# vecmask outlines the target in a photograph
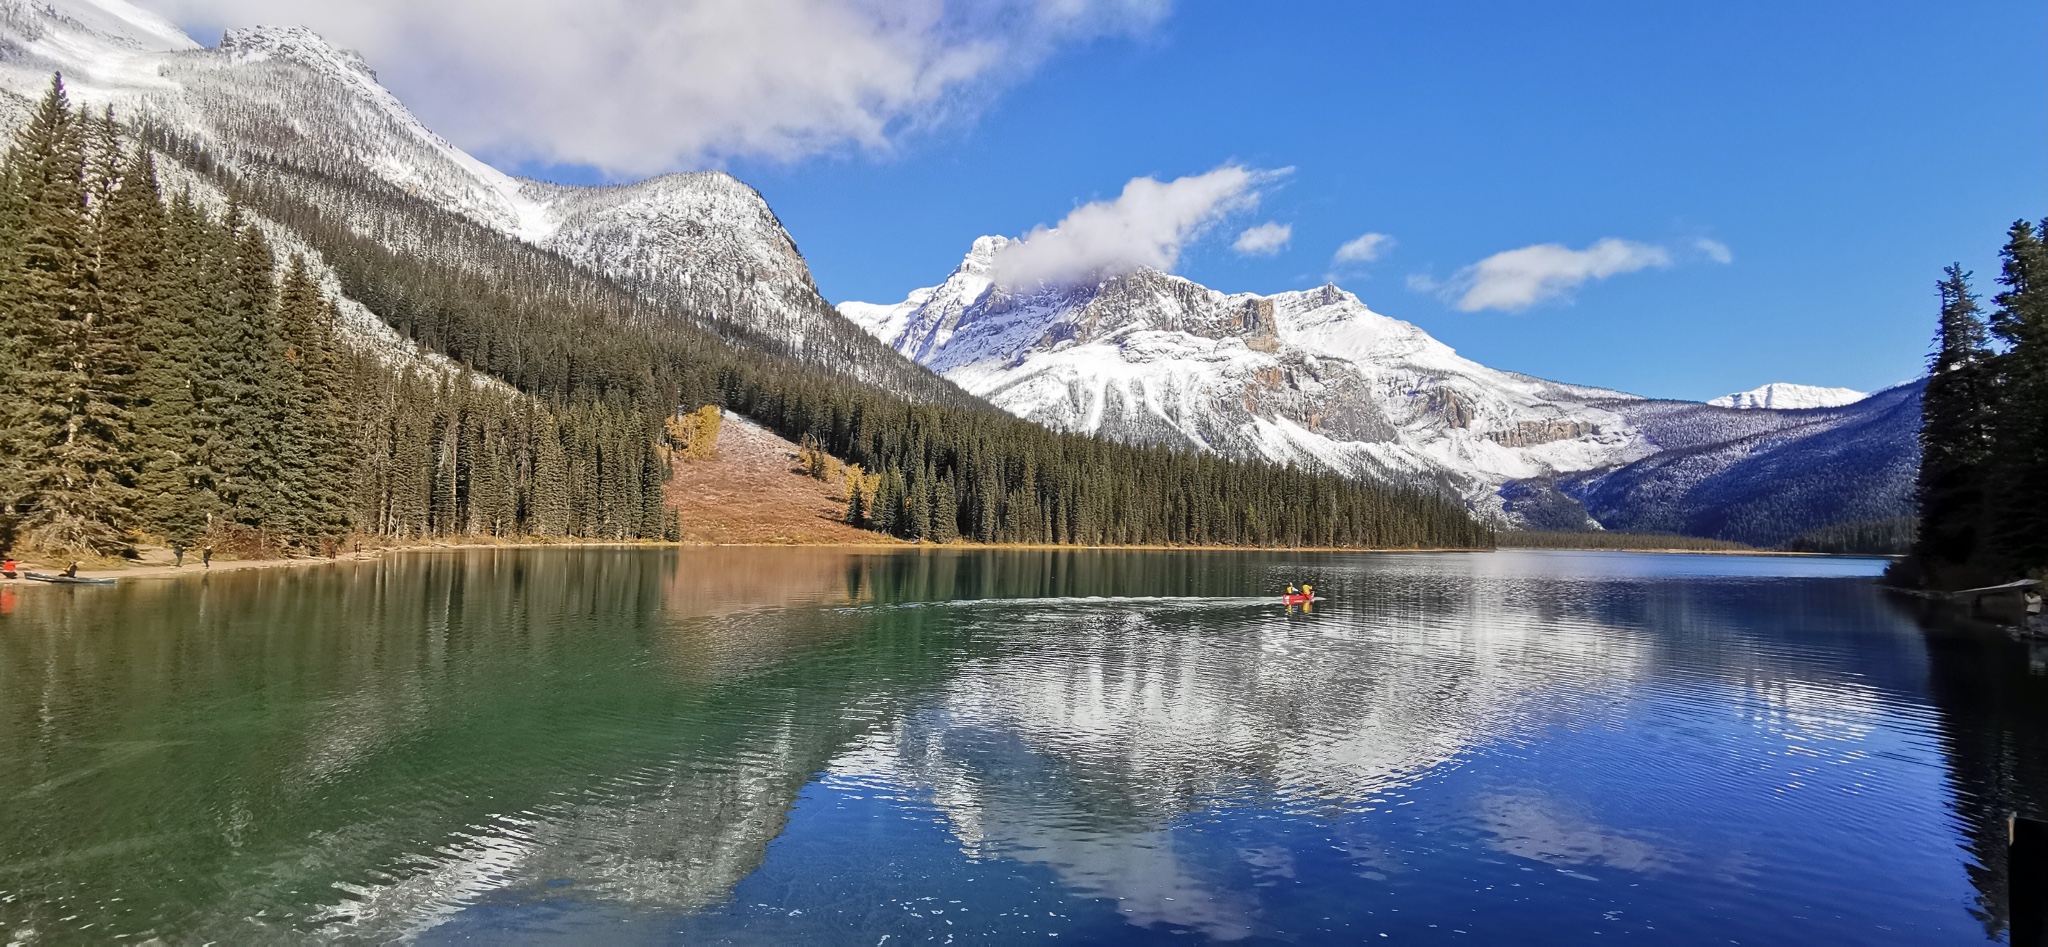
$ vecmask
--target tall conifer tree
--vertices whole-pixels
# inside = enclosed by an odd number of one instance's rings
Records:
[[[1937,570],[1967,562],[1978,554],[1983,514],[1985,464],[1991,456],[1991,356],[1986,329],[1967,275],[1959,265],[1950,265],[1938,285],[1940,313],[1924,396],[1921,434],[1922,456],[1917,487],[1922,523],[1915,557],[1926,567]]]
[[[279,386],[275,395],[281,479],[279,497],[289,512],[284,521],[296,542],[315,547],[342,534],[347,522],[342,484],[347,479],[344,374],[333,341],[334,309],[321,292],[302,256],[293,254],[280,287],[276,311],[283,348],[274,374]]]
[[[146,150],[138,150],[122,169],[118,186],[107,196],[102,214],[102,294],[134,331],[136,368],[132,417],[134,433],[129,459],[136,485],[135,505],[140,527],[151,536],[176,544],[190,544],[199,530],[185,459],[192,439],[192,397],[189,369],[199,354],[193,347],[190,299],[177,291],[180,264],[172,237],[172,224],[159,190],[154,163]]]
[[[284,351],[276,313],[275,258],[267,240],[254,225],[244,222],[239,208],[230,210],[228,231],[233,235],[226,263],[224,338],[217,353],[222,363],[223,393],[228,396],[222,407],[222,499],[235,523],[261,532],[289,516],[289,484],[285,481],[284,456],[279,442],[289,405],[296,401],[296,392],[287,390],[286,372],[281,368]]]
[[[2048,220],[2039,231],[2025,220],[2014,222],[2002,253],[2001,292],[1994,298],[1998,306],[1990,320],[1990,331],[2009,347],[2002,358],[1991,482],[1992,539],[1994,548],[2010,570],[2048,566],[2048,248],[2043,242]]]
[[[24,535],[38,548],[69,553],[107,553],[123,546],[132,522],[133,499],[126,468],[135,355],[132,327],[109,311],[99,283],[101,230],[92,197],[109,186],[88,176],[88,136],[98,131],[90,120],[72,112],[59,77],[8,154],[5,171],[16,225],[6,296],[22,332],[15,377],[17,421],[8,426],[17,480],[10,489]]]

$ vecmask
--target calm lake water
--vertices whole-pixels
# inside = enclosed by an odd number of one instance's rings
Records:
[[[131,940],[906,944],[911,943],[1506,943],[1974,944],[2002,938],[2004,815],[2048,802],[2048,656],[1984,632],[1928,625],[1871,586],[1882,562],[1848,560],[1523,552],[1411,555],[1118,552],[875,552],[722,549],[474,551],[93,589],[0,588],[0,943]],[[1273,595],[1289,581],[1311,581],[1329,597],[1309,613],[1282,608]]]

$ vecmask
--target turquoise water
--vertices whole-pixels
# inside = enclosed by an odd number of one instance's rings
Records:
[[[1510,942],[1985,943],[2003,930],[2003,819],[2048,794],[2048,685],[2041,655],[1991,633],[1930,625],[1871,586],[1880,561],[1608,553],[1372,554],[571,549],[456,552],[92,589],[10,588],[0,606],[0,937],[37,943],[121,939],[707,943]],[[1288,582],[1312,581],[1328,599],[1309,611],[1283,609],[1274,594]]]

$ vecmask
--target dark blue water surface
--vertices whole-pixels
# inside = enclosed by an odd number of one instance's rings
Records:
[[[1369,554],[540,550],[405,556],[379,563],[108,590],[25,590],[0,630],[0,790],[13,813],[0,828],[0,939],[207,938],[654,943],[1515,943],[1968,944],[2004,937],[2004,818],[2048,796],[2048,683],[2041,655],[1990,630],[1934,625],[1874,588],[1877,560],[1602,553]],[[1289,582],[1312,581],[1327,600],[1290,612],[1274,595]]]

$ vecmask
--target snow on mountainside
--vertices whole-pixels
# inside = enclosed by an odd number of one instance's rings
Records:
[[[1785,383],[1770,383],[1757,388],[1712,399],[1705,403],[1713,406],[1742,409],[1772,409],[1789,410],[1837,407],[1854,403],[1868,397],[1867,393],[1845,388],[1831,388]]]
[[[714,330],[750,345],[790,354],[915,397],[960,399],[962,395],[845,322],[819,294],[795,244],[757,191],[721,172],[670,175],[634,184],[596,188],[567,187],[513,178],[471,156],[428,129],[382,85],[362,58],[303,28],[264,26],[229,30],[217,47],[205,49],[168,23],[120,0],[0,0],[0,119],[11,129],[60,70],[75,102],[112,106],[123,119],[145,120],[182,137],[233,168],[274,161],[348,181],[366,178],[517,240],[533,244],[643,295],[698,313]],[[375,220],[355,221],[360,231],[375,231]]]
[[[1411,324],[1381,315],[1336,286],[1272,295],[1224,294],[1174,276],[1144,269],[1094,285],[1013,295],[995,283],[990,269],[1006,240],[983,237],[947,281],[894,305],[844,304],[841,311],[902,352],[1006,410],[1050,426],[1142,442],[1177,444],[1281,462],[1315,463],[1357,475],[1406,482],[1434,482],[1465,497],[1476,509],[1505,519],[1498,489],[1508,481],[1626,464],[1657,449],[1610,406],[1632,395],[1564,386],[1470,362]]]
[[[1696,403],[1652,401],[1616,391],[1563,384],[1493,369],[1464,358],[1412,324],[1381,315],[1336,286],[1270,295],[1223,294],[1183,278],[1143,269],[1091,285],[1012,292],[993,279],[993,262],[1009,241],[984,236],[945,282],[892,305],[845,302],[839,310],[899,351],[1008,411],[1050,426],[1139,442],[1183,445],[1240,457],[1323,465],[1349,474],[1399,482],[1435,482],[1498,523],[1556,529],[1664,527],[1674,515],[1635,515],[1648,502],[1632,494],[1613,500],[1582,481],[1603,472],[1643,469],[1681,451],[1704,456],[1701,478],[1855,422],[1863,413],[1848,408],[1825,417],[1765,408],[1738,411]],[[1897,465],[1880,463],[1827,480],[1868,492],[1883,507],[1896,497]],[[1805,528],[1822,525],[1793,510],[1784,521]],[[1835,463],[1839,453],[1812,456],[1814,463]],[[1878,453],[1904,450],[1886,439]]]
[[[1634,406],[1627,412],[1655,438],[1661,430],[1683,427],[1692,437],[1669,436],[1667,450],[1615,470],[1590,472],[1561,479],[1555,486],[1609,528],[1643,532],[1669,532],[1735,540],[1761,546],[1778,545],[1807,530],[1846,521],[1879,520],[1911,516],[1915,509],[1913,491],[1918,467],[1921,383],[1894,387],[1843,406],[1775,411],[1763,409],[1731,410],[1679,402],[1662,402]]]

